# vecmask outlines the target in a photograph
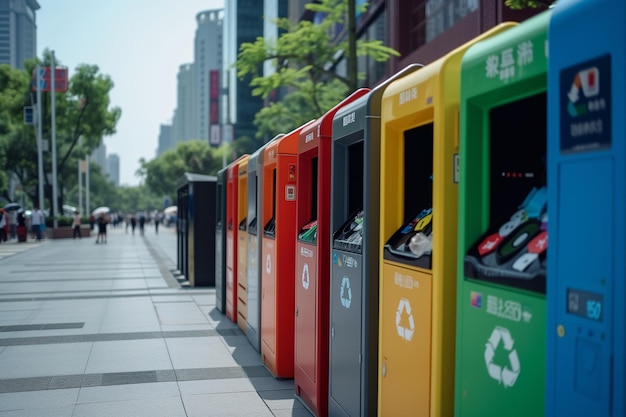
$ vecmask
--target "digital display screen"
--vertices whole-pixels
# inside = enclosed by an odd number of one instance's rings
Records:
[[[567,290],[567,313],[592,320],[597,321],[603,321],[603,296],[599,294],[571,288]]]

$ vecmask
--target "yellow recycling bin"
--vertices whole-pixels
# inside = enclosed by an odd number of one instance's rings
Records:
[[[452,416],[454,408],[454,378],[456,291],[459,134],[460,68],[464,52],[476,42],[512,27],[513,22],[497,26],[425,67],[390,84],[383,95],[381,129],[381,204],[380,233],[381,241],[379,331],[379,386],[378,416]]]
[[[245,334],[247,330],[247,256],[247,245],[248,235],[247,231],[248,189],[248,167],[249,155],[238,162],[238,193],[237,224],[238,230],[237,237],[238,241],[237,246],[237,324]]]

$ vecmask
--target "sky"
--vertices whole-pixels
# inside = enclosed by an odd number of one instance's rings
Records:
[[[224,0],[109,0],[105,1],[69,0],[37,0],[41,7],[36,11],[38,56],[42,58],[45,48],[53,50],[59,65],[68,67],[70,78],[79,64],[98,65],[101,74],[109,75],[115,85],[110,94],[111,106],[121,107],[122,113],[116,129],[118,133],[104,138],[107,154],[116,153],[120,158],[120,185],[138,185],[141,179],[135,175],[141,157],[147,160],[155,159],[161,124],[171,124],[176,104],[176,84],[179,65],[193,62],[193,52],[197,13],[202,11],[223,8]]]

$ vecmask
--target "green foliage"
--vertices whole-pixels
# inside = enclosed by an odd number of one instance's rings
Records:
[[[8,184],[7,172],[6,165],[8,160],[12,159],[14,155],[8,155],[12,145],[24,141],[24,136],[25,126],[23,122],[23,107],[29,104],[27,91],[29,83],[29,78],[24,72],[18,71],[6,64],[0,64],[0,84],[2,87],[0,90],[0,166],[6,169],[0,169],[0,189],[7,198],[6,191]]]
[[[178,182],[186,172],[208,175],[215,175],[222,165],[222,157],[217,157],[217,152],[204,141],[197,140],[181,142],[175,149],[168,150],[160,156],[147,162],[143,157],[140,161],[141,166],[137,173],[141,177],[145,178],[145,184],[153,194],[163,196],[169,196],[173,202],[177,192]]]
[[[526,8],[534,8],[547,7],[554,2],[551,0],[505,0],[505,5],[510,8],[516,10],[520,10]]]
[[[56,119],[57,174],[61,204],[69,184],[77,184],[77,163],[98,147],[104,136],[115,133],[115,127],[121,115],[121,109],[110,106],[109,94],[113,87],[113,83],[109,76],[100,74],[97,65],[82,65],[77,67],[71,74],[68,91],[55,93]],[[0,193],[8,197],[6,177],[7,173],[15,175],[22,185],[24,191],[31,201],[36,201],[38,193],[38,176],[36,131],[35,126],[28,126],[23,123],[23,106],[35,104],[36,93],[31,90],[30,81],[32,72],[37,63],[35,59],[26,62],[24,72],[5,65],[0,65],[0,83],[3,87],[0,93]],[[44,138],[51,138],[51,93],[42,92],[42,129]],[[44,172],[52,172],[51,152],[44,152]],[[46,50],[40,64],[44,66],[51,66],[51,52]],[[52,203],[47,203],[45,207],[50,207]],[[57,65],[62,66],[58,60]]]
[[[326,14],[325,18],[318,24],[308,21],[290,22],[286,17],[273,20],[282,33],[278,39],[257,38],[255,42],[242,44],[235,65],[239,79],[251,78],[252,95],[267,97],[275,90],[288,90],[280,102],[270,104],[256,115],[255,124],[258,128],[257,137],[268,139],[279,133],[286,133],[301,125],[306,121],[319,117],[344,98],[347,94],[350,83],[347,78],[334,71],[334,67],[345,57],[344,52],[348,50],[348,37],[333,38],[337,27],[347,27],[348,0],[322,0],[318,3],[308,3],[305,7],[312,11]],[[381,41],[359,39],[357,43],[357,56],[368,56],[383,63],[393,55],[399,56],[398,52],[384,45]],[[261,70],[265,61],[271,62],[277,71],[264,77]],[[364,12],[368,5],[363,5],[359,11]]]

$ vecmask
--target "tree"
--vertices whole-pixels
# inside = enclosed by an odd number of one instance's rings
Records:
[[[322,0],[318,3],[308,3],[305,7],[309,10],[326,16],[319,24],[305,20],[294,23],[283,17],[273,20],[283,34],[277,39],[267,39],[259,37],[254,43],[242,43],[235,66],[240,79],[251,77],[252,94],[267,99],[270,94],[277,90],[286,88],[290,90],[280,102],[271,103],[256,115],[255,124],[258,128],[257,137],[271,138],[279,133],[287,133],[307,121],[319,117],[347,96],[351,80],[334,70],[336,65],[343,59],[348,50],[348,35],[335,39],[336,28],[347,27],[348,21],[348,0]],[[379,62],[384,62],[392,55],[399,55],[396,51],[386,46],[379,40],[367,40],[359,39],[356,44],[356,56],[369,56]],[[261,71],[266,60],[272,62],[276,70],[272,75],[262,76]],[[363,5],[357,10],[363,13],[368,5]]]
[[[23,108],[26,103],[27,95],[25,93],[29,80],[28,76],[24,72],[18,71],[6,64],[0,64],[0,84],[2,87],[0,90],[0,167],[6,167],[8,158],[12,160],[13,156],[8,154],[12,143],[18,142],[22,141],[25,128],[23,121]],[[0,189],[4,198],[9,201],[8,186],[7,169],[0,169]]]
[[[77,67],[69,82],[69,91],[56,93],[57,173],[60,201],[58,206],[61,207],[65,188],[64,184],[75,184],[77,180],[77,161],[90,153],[99,146],[104,136],[115,133],[115,127],[121,115],[121,110],[116,107],[110,108],[109,94],[114,85],[109,76],[100,74],[97,65],[83,65]],[[36,134],[34,127],[25,125],[22,121],[23,106],[34,104],[36,94],[31,90],[30,79],[37,60],[26,61],[25,71],[3,67],[0,71],[0,76],[12,81],[11,88],[6,90],[6,97],[0,93],[0,172],[10,172],[18,178],[25,192],[33,202],[37,201],[38,174]],[[51,138],[51,122],[50,93],[42,93],[42,125],[44,138]],[[51,172],[51,156],[48,151],[44,156],[44,172]],[[51,66],[51,53],[46,49],[41,65]],[[1,192],[8,197],[6,184],[2,183],[0,178]],[[47,191],[51,188],[47,176],[44,176]]]
[[[145,183],[152,193],[163,197],[168,196],[173,202],[177,190],[178,182],[183,175],[187,172],[209,175],[214,175],[221,167],[222,162],[221,158],[216,158],[215,152],[207,142],[198,140],[181,142],[176,148],[167,151],[160,156],[152,160],[148,161],[142,158],[140,162],[141,167],[136,174],[145,179]]]

